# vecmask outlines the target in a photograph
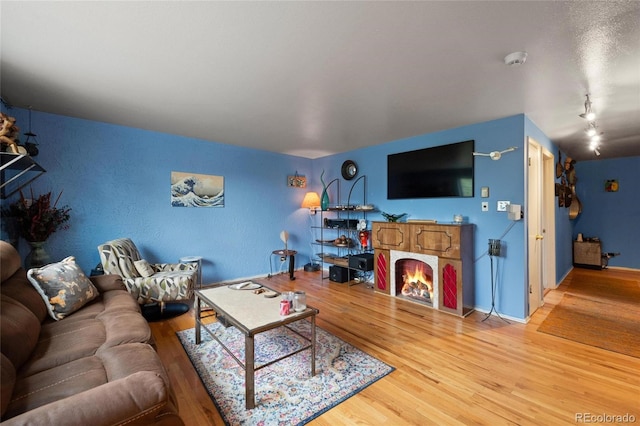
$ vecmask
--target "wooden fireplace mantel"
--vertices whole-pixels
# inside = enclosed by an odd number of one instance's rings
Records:
[[[390,251],[397,251],[438,256],[438,299],[432,308],[466,317],[473,309],[474,301],[473,236],[474,224],[446,224],[411,222],[406,223],[386,222],[373,222],[371,238],[374,250],[375,291],[395,296],[395,277],[390,277]]]

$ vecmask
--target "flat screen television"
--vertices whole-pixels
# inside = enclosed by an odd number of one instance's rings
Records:
[[[447,197],[474,197],[474,140],[462,142],[388,155],[388,199],[432,198]]]

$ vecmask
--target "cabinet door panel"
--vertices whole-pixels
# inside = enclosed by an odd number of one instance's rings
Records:
[[[408,229],[401,224],[395,223],[374,222],[372,229],[372,240],[374,248],[378,248],[390,250],[395,250],[408,251],[410,244],[410,237],[408,233]]]
[[[413,225],[410,232],[413,237],[412,244],[413,251],[440,256],[452,258],[460,258],[460,228],[453,226],[446,227],[435,225]]]

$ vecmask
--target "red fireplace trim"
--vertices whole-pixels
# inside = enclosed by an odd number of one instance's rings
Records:
[[[443,267],[443,293],[442,298],[443,302],[443,306],[455,310],[458,308],[457,303],[458,296],[457,291],[457,274],[454,266],[448,263]]]
[[[383,290],[387,290],[387,282],[386,278],[387,272],[387,262],[386,257],[381,252],[377,257],[377,283],[378,289]]]

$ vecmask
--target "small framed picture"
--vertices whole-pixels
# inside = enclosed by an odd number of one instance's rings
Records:
[[[619,184],[617,179],[610,179],[605,181],[605,191],[608,192],[617,192],[619,188]]]
[[[301,175],[298,175],[296,171],[295,175],[291,175],[287,176],[287,186],[291,187],[302,188],[306,188],[307,182],[306,177]]]

